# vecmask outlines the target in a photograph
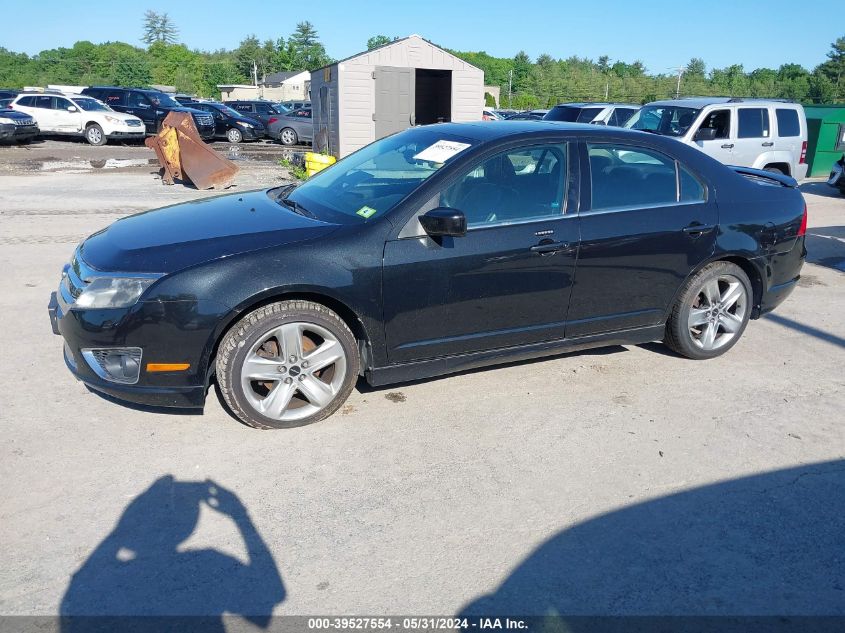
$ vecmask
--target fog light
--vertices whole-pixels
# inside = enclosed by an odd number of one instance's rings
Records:
[[[125,384],[133,384],[138,381],[141,367],[142,349],[137,347],[126,348],[81,349],[81,353],[93,371],[101,378],[107,381]]]

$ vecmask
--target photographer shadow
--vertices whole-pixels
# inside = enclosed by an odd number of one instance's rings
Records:
[[[68,633],[99,631],[225,631],[223,614],[237,615],[262,628],[268,628],[274,606],[285,600],[286,593],[280,574],[268,548],[257,531],[246,509],[235,494],[212,482],[181,482],[168,475],[160,478],[128,505],[114,529],[96,548],[72,578],[61,604],[61,632]],[[248,563],[214,549],[179,549],[197,527],[203,504],[232,519],[239,532],[248,555]]]

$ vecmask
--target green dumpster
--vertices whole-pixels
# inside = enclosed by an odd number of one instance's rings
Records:
[[[845,105],[813,105],[805,106],[808,130],[808,149],[807,153],[808,177],[828,176],[833,164],[845,153]]]

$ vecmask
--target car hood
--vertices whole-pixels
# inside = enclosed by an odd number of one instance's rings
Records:
[[[19,111],[12,109],[4,109],[0,108],[0,118],[5,118],[17,120],[30,119],[34,118],[32,116],[24,112]]]
[[[134,115],[119,112],[115,111],[107,112],[102,112],[101,110],[100,114],[104,115],[118,119],[122,121],[137,120],[141,120],[140,118]]]
[[[273,201],[264,190],[249,193],[228,195],[180,204],[140,213],[121,219],[85,240],[80,247],[80,257],[92,268],[106,272],[171,273],[188,267],[231,255],[323,237],[337,229],[338,225],[304,217]]]

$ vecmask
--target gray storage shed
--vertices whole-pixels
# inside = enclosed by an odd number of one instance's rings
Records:
[[[415,34],[312,72],[311,92],[315,151],[324,151],[341,158],[378,139],[414,125],[481,120],[484,103],[484,75],[482,71]]]

